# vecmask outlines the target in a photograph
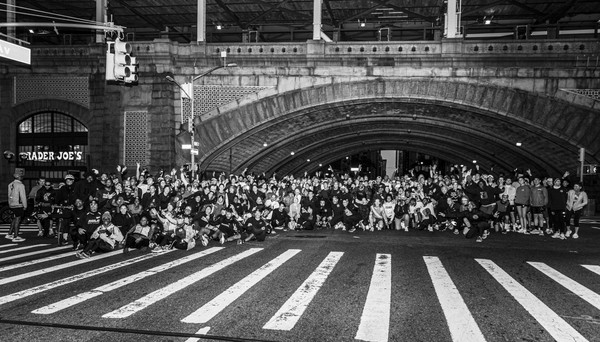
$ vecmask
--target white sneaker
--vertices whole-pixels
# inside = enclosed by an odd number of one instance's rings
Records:
[[[568,230],[565,235],[567,238],[571,236],[571,230]]]
[[[17,236],[13,238],[12,241],[13,242],[22,242],[26,240],[27,239],[25,239],[21,237]]]
[[[14,236],[12,234],[8,234],[4,236],[6,237],[5,238],[10,240],[14,239]]]
[[[208,238],[207,240],[206,236],[202,235],[201,238],[201,243],[205,248],[208,244]]]
[[[219,239],[219,241],[221,245],[225,243],[225,239],[224,235],[221,235]]]
[[[553,238],[560,238],[560,234],[557,232],[553,234],[552,237]]]
[[[577,233],[576,233],[574,234],[573,234],[572,238],[574,239],[578,239],[579,237]]]
[[[43,235],[43,231],[39,231],[37,235],[38,237],[42,237]]]
[[[544,230],[540,230],[539,235],[541,236],[545,236],[544,232],[542,231]]]
[[[565,235],[566,234],[560,234],[559,239],[563,240],[567,239]]]

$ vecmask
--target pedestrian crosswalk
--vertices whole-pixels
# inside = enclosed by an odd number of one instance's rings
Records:
[[[367,290],[360,301],[344,308],[351,311],[355,305],[360,310],[346,314],[356,317],[349,335],[339,336],[339,341],[353,340],[378,342],[402,340],[396,331],[398,317],[412,312],[397,312],[405,307],[395,302],[399,295],[409,296],[412,291],[401,286],[404,273],[398,264],[404,258],[394,253],[375,253],[363,262],[369,267],[361,268],[350,267],[347,263],[354,262],[349,251],[327,251],[318,258],[305,258],[306,250],[292,248],[270,253],[267,247],[245,246],[223,246],[194,249],[190,251],[169,250],[163,253],[123,254],[121,250],[95,255],[88,259],[75,259],[72,251],[45,244],[26,245],[7,244],[0,247],[0,312],[10,307],[11,303],[27,305],[27,313],[33,317],[59,317],[70,310],[84,311],[90,306],[94,308],[89,314],[108,326],[117,321],[132,319],[179,298],[189,299],[169,318],[187,328],[188,333],[211,334],[210,325],[234,310],[240,316],[252,308],[240,306],[240,299],[254,291],[260,291],[261,284],[284,278],[268,288],[285,292],[285,298],[278,298],[266,311],[264,320],[255,324],[267,334],[276,332],[284,340],[292,340],[285,335],[303,327],[302,322],[323,297],[322,292],[334,283],[333,277],[359,269],[367,274],[352,275],[352,279],[359,279]],[[425,269],[417,284],[433,299],[428,302],[432,311],[441,311],[448,341],[491,341],[498,340],[482,327],[481,316],[492,307],[474,307],[473,301],[464,300],[474,291],[466,286],[452,259],[431,255],[424,255],[411,261],[412,266]],[[504,299],[518,305],[522,316],[535,320],[547,335],[556,341],[590,341],[596,338],[589,330],[579,331],[578,326],[556,311],[557,303],[549,303],[547,298],[538,298],[535,290],[519,279],[521,275],[495,260],[474,257],[471,261],[471,276],[485,279],[504,291]],[[600,265],[578,264],[572,266],[586,275],[576,279],[546,262],[527,261],[520,266],[531,275],[555,285],[551,291],[563,291],[573,294],[565,300],[589,304],[594,316],[600,315],[600,296],[597,292],[600,279]],[[190,291],[208,288],[205,297],[190,297]],[[345,302],[344,291],[339,291],[339,298],[327,305]],[[299,281],[285,281],[293,275]],[[237,278],[239,270],[247,270]],[[136,287],[145,289],[141,291],[132,291]]]

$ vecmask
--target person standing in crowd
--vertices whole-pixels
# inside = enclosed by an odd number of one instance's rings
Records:
[[[13,212],[14,217],[12,219],[9,231],[5,238],[13,241],[11,242],[22,242],[26,240],[19,235],[20,225],[28,204],[24,185],[21,180],[23,176],[19,173],[15,172],[13,181],[8,186],[8,203],[10,208]]]
[[[565,233],[566,233],[565,223],[565,219],[567,202],[567,191],[562,186],[562,182],[560,178],[554,179],[554,183],[553,187],[548,190],[548,201],[550,216],[553,222],[554,236],[553,234],[552,238],[566,239]]]
[[[541,178],[538,176],[534,176],[533,181],[533,185],[531,188],[530,200],[531,206],[531,213],[533,217],[532,227],[531,234],[537,234],[544,235],[544,214],[545,208],[548,203],[548,194],[547,190],[541,183]]]
[[[54,215],[58,220],[58,244],[62,245],[67,243],[72,224],[75,224],[71,219],[76,197],[74,183],[75,180],[73,175],[67,174],[65,177],[65,185],[56,190]]]
[[[528,234],[528,220],[527,215],[529,210],[531,191],[530,186],[526,184],[524,176],[518,176],[518,181],[519,185],[516,190],[515,199],[515,206],[517,210],[517,214],[519,222],[520,228],[518,231],[520,233]]]
[[[575,182],[572,189],[568,191],[567,201],[566,208],[566,225],[569,226],[565,236],[568,237],[570,236],[571,232],[573,232],[572,239],[579,239],[579,221],[583,211],[583,209],[588,203],[588,197],[586,193],[583,189],[581,183]],[[571,218],[573,218],[573,225],[571,225]]]
[[[28,198],[28,206],[31,206],[31,208],[36,208],[37,204],[36,200],[37,192],[43,187],[45,183],[45,179],[44,177],[40,177],[37,182],[35,186],[33,186],[29,193]],[[36,223],[38,230],[38,237],[44,236],[43,235],[43,230],[40,221],[36,219]]]

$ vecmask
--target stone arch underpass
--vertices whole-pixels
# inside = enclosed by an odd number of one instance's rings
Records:
[[[421,152],[458,163],[469,163],[475,158],[483,169],[510,170],[517,168],[531,168],[533,172],[557,174],[567,170],[576,171],[579,146],[586,148],[586,163],[597,163],[600,159],[600,113],[553,97],[495,85],[430,79],[374,79],[317,86],[278,93],[271,92],[252,101],[241,101],[205,115],[201,125],[197,125],[196,136],[200,138],[200,169],[239,172],[245,168],[255,172],[276,172],[280,175],[301,173],[318,169],[320,164],[326,164],[345,156],[367,150],[397,149]]]

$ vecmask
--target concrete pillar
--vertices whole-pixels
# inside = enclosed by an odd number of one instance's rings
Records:
[[[321,39],[322,7],[322,0],[313,0],[313,40],[319,40]]]
[[[198,0],[197,13],[197,42],[205,42],[206,40],[206,0]]]
[[[95,20],[100,23],[105,23],[107,22],[106,13],[107,7],[106,0],[96,0],[96,15],[95,13],[96,18]],[[103,32],[98,30],[96,31],[95,42],[98,43],[103,43],[105,37]]]

